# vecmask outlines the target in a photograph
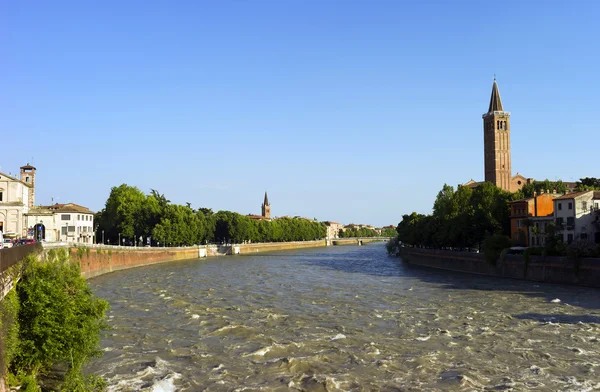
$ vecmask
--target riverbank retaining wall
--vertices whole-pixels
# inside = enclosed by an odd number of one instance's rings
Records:
[[[124,249],[124,247],[107,247],[97,248],[82,247],[78,248],[69,248],[70,255],[72,260],[79,263],[83,277],[89,278],[105,274],[114,271],[163,262],[177,260],[191,259],[199,257],[199,251],[197,247],[191,248],[142,248]]]
[[[155,247],[151,248],[133,247],[107,246],[79,247],[70,247],[66,244],[44,245],[44,252],[48,252],[52,249],[67,248],[72,260],[80,264],[82,275],[89,278],[120,270],[170,261],[241,254],[250,254],[266,252],[321,247],[327,246],[325,240],[307,241],[272,243],[242,244],[236,245],[214,245],[174,248],[163,248]]]
[[[306,248],[325,247],[326,245],[325,240],[318,240],[316,241],[305,241],[291,242],[271,243],[267,243],[247,244],[239,245],[239,254],[251,254],[255,253],[276,251],[289,250],[299,249]],[[237,245],[233,247],[238,247]]]
[[[495,266],[484,259],[484,255],[480,253],[401,247],[400,252],[401,259],[410,264],[440,269],[509,278],[522,279],[543,282],[553,283],[574,284],[595,287],[600,287],[600,258],[584,258],[572,260],[565,257],[543,256],[530,256],[528,260],[522,255],[506,255],[496,261]]]

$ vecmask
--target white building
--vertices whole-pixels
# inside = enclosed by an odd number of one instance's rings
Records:
[[[554,199],[554,221],[558,230],[562,233],[564,242],[570,244],[575,241],[589,244],[600,243],[600,191],[584,191],[569,193]]]
[[[31,209],[27,216],[27,225],[30,229],[30,237],[38,240],[72,242],[75,243],[86,243],[90,244],[94,242],[94,213],[87,208],[73,203],[66,204],[56,204],[49,206],[41,206]]]
[[[336,222],[326,221],[324,223],[326,227],[327,231],[326,234],[326,238],[329,239],[339,238],[339,231],[344,229],[344,225]]]
[[[36,168],[28,164],[20,168],[20,178],[0,171],[0,231],[2,231],[5,237],[13,238],[24,237],[27,232],[24,220],[24,216],[34,204],[35,196],[35,174]]]

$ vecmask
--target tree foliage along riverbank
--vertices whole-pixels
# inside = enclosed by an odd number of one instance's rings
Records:
[[[15,289],[10,292],[0,305],[2,317],[2,359],[9,372],[9,383],[13,386],[20,385],[23,391],[37,391],[41,379],[45,390],[84,391],[102,390],[105,386],[103,380],[97,376],[84,377],[81,370],[83,365],[91,358],[99,355],[100,332],[107,327],[104,316],[109,306],[107,302],[94,296],[80,272],[79,264],[72,262],[65,248],[58,251],[50,251],[46,260],[40,261],[33,255],[29,255],[23,262],[23,271]],[[55,373],[56,369],[61,369],[59,379],[48,377],[50,372]]]
[[[362,228],[349,228],[344,230],[340,230],[338,234],[339,238],[346,238],[367,237],[376,237],[380,235],[375,230],[366,228]]]
[[[428,215],[413,213],[409,215],[404,215],[397,228],[398,239],[407,244],[436,248],[479,248],[486,237],[492,234],[510,235],[509,202],[523,198],[523,192],[519,191],[514,193],[504,191],[488,182],[486,182],[474,189],[467,186],[459,186],[456,190],[451,186],[445,184],[438,194],[434,203],[432,214]]]
[[[432,214],[428,215],[413,213],[409,215],[404,215],[396,230],[398,234],[396,241],[391,241],[388,248],[389,252],[393,253],[397,246],[397,241],[407,244],[432,248],[453,248],[457,249],[476,248],[481,250],[485,240],[488,239],[488,249],[492,258],[510,243],[510,202],[546,192],[553,191],[565,192],[566,188],[561,181],[553,182],[546,180],[525,185],[521,190],[513,193],[505,192],[487,181],[475,189],[465,186],[460,186],[456,189],[445,184],[435,199]],[[600,253],[600,248],[594,244],[574,242],[571,246],[564,243],[562,234],[552,222],[546,227],[544,248],[529,248],[527,254],[543,254],[559,256],[582,257],[597,257]],[[576,190],[587,190],[600,189],[600,179],[592,178],[583,178],[576,183]]]
[[[96,220],[98,224],[96,235],[97,240],[101,238],[103,230],[105,242],[116,244],[120,238],[128,243],[141,236],[144,240],[150,236],[154,245],[158,243],[175,246],[201,244],[210,242],[225,243],[241,243],[245,241],[260,242],[276,242],[310,240],[325,238],[326,229],[323,223],[299,218],[281,218],[273,220],[254,220],[248,216],[229,211],[214,212],[208,208],[193,209],[190,204],[184,205],[172,204],[165,196],[153,189],[148,196],[135,187],[123,184],[112,188],[104,209],[97,214]]]

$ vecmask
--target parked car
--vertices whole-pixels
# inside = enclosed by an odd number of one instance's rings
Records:
[[[2,232],[0,232],[0,249],[3,249],[4,247],[4,238]]]
[[[34,239],[21,239],[20,241],[19,239],[19,244],[22,245],[32,244],[36,242],[35,241]]]

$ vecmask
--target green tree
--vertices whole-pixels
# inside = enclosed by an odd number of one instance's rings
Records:
[[[137,188],[124,184],[112,188],[109,197],[106,202],[105,207],[101,212],[98,223],[98,231],[104,230],[105,238],[115,243],[118,238],[119,233],[126,238],[134,238],[136,235],[136,228],[140,228],[140,212],[147,197]],[[138,235],[142,233],[137,232]]]
[[[521,191],[524,197],[522,198],[527,198],[532,197],[534,196],[536,191],[533,183],[527,183],[526,185],[525,183],[521,189]]]
[[[13,374],[30,374],[35,378],[40,374],[46,372],[55,364],[62,363],[68,367],[67,382],[71,385],[80,385],[85,382],[80,372],[82,367],[90,358],[102,355],[99,349],[100,332],[106,328],[105,315],[108,305],[106,301],[95,297],[82,276],[78,264],[70,261],[66,251],[62,248],[56,257],[43,262],[30,255],[26,260],[26,267],[16,288],[20,304],[18,320],[20,326],[18,351],[11,364],[10,368]]]
[[[565,184],[560,180],[559,180],[555,182],[555,189],[557,193],[561,194],[565,194],[567,190],[567,188]]]

